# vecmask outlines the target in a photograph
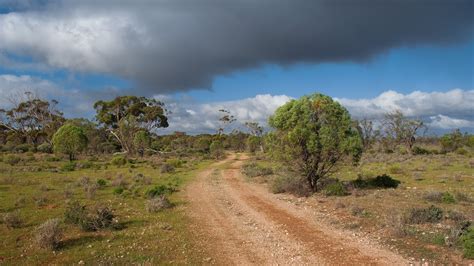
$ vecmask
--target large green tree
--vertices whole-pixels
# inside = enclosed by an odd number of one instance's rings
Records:
[[[129,153],[135,151],[133,143],[135,134],[140,131],[144,130],[149,132],[155,129],[160,128],[168,127],[168,121],[163,103],[157,100],[144,97],[130,96],[120,96],[111,101],[98,101],[93,105],[97,112],[96,118],[117,140],[120,144],[123,151]]]
[[[62,153],[68,155],[70,160],[74,160],[77,154],[84,150],[87,146],[88,140],[82,128],[71,124],[65,124],[54,134],[53,139],[53,148],[56,153]]]
[[[357,131],[353,127],[353,123],[347,110],[337,102],[333,101],[330,97],[320,94],[314,94],[309,96],[305,96],[297,100],[293,100],[289,102],[277,109],[274,115],[270,117],[269,124],[276,129],[274,136],[279,145],[273,145],[278,148],[284,159],[288,160],[290,164],[295,164],[304,176],[311,191],[317,191],[317,181],[321,178],[325,177],[334,171],[336,163],[342,159],[345,155],[352,155],[355,160],[359,160],[362,150],[362,143]]]

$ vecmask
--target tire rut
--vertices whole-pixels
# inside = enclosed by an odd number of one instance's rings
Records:
[[[250,265],[290,265],[329,264],[348,265],[361,264],[382,265],[407,264],[403,258],[386,250],[367,246],[348,238],[333,236],[333,231],[319,225],[306,213],[301,213],[280,201],[257,185],[244,182],[239,169],[245,157],[237,160],[234,155],[201,173],[186,191],[190,203],[188,208],[190,216],[193,220],[199,244],[212,255],[212,263],[217,264]],[[222,164],[231,162],[230,166],[223,169]]]

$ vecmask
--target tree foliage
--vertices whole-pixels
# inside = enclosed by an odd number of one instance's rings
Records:
[[[106,127],[109,132],[118,140],[122,148],[126,152],[133,152],[134,150],[133,142],[135,133],[141,130],[149,131],[160,128],[168,127],[168,121],[163,103],[155,99],[151,99],[143,97],[131,96],[120,96],[111,101],[98,101],[93,105],[97,112],[96,118],[99,122]]]
[[[0,109],[0,123],[1,127],[10,131],[14,132],[15,138],[22,138],[26,143],[33,144],[37,144],[45,141],[51,144],[51,138],[58,128],[63,124],[65,120],[62,113],[55,106],[59,103],[55,100],[47,101],[41,99],[30,92],[25,92],[24,100],[18,103],[15,103],[13,108],[6,110]]]
[[[274,135],[278,144],[274,146],[279,148],[280,152],[286,160],[296,163],[299,169],[303,174],[307,181],[308,185],[313,192],[318,189],[316,183],[319,179],[331,174],[337,162],[347,155],[351,154],[355,160],[359,160],[362,150],[362,144],[357,132],[354,128],[348,111],[337,102],[333,101],[330,97],[320,94],[314,94],[312,95],[303,97],[298,100],[293,100],[289,102],[277,109],[274,115],[270,117],[269,124],[277,130]]]
[[[68,155],[70,160],[74,160],[77,154],[82,151],[87,147],[87,143],[88,141],[86,136],[82,128],[76,126],[71,124],[65,124],[54,134],[53,139],[53,148],[56,153],[62,153]]]

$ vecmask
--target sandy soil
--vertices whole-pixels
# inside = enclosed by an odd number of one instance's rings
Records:
[[[198,175],[194,182],[187,187],[186,194],[189,203],[186,210],[193,221],[192,228],[195,233],[197,243],[212,256],[203,262],[222,265],[247,265],[251,264],[266,265],[306,265],[310,264],[325,265],[368,265],[405,265],[409,264],[404,258],[361,237],[355,237],[326,225],[319,221],[310,208],[298,207],[285,201],[279,200],[276,195],[269,193],[267,189],[260,185],[246,182],[240,172],[240,167],[246,158],[242,156],[231,155],[226,159],[215,164]]]

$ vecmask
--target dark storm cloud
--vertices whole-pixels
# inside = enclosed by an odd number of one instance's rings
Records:
[[[473,37],[473,0],[259,0],[203,0],[199,1],[183,0],[168,1],[100,1],[100,5],[92,1],[46,1],[46,5],[32,7],[32,11],[24,11],[0,16],[0,37],[6,41],[0,42],[0,50],[32,56],[50,66],[78,71],[108,73],[133,80],[148,92],[167,92],[197,88],[210,88],[214,76],[268,64],[290,65],[296,63],[310,63],[348,61],[364,61],[391,48],[426,44],[447,45],[468,40]]]

